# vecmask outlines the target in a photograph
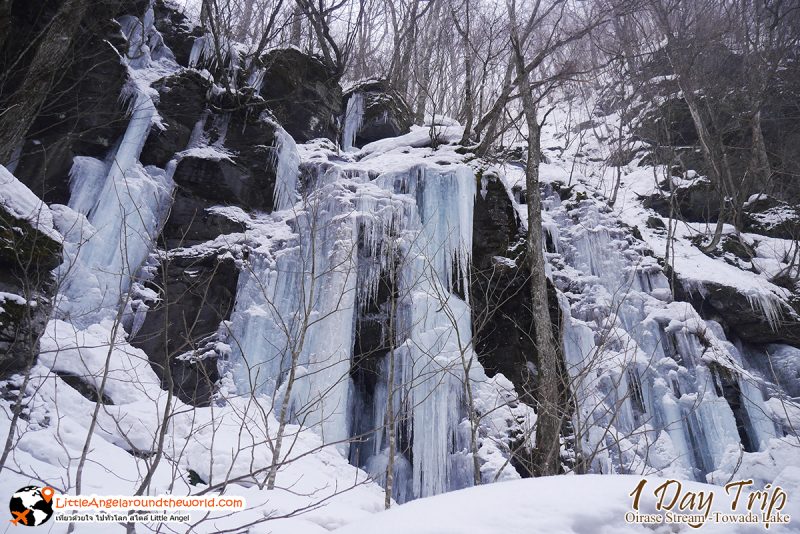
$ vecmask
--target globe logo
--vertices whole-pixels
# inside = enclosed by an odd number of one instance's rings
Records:
[[[11,498],[9,505],[12,517],[11,523],[16,526],[38,526],[43,524],[49,520],[53,515],[52,498],[55,492],[53,488],[48,487],[26,486],[15,492]]]

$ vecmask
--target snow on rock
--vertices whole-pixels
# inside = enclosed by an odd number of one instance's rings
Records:
[[[785,389],[797,392],[797,378],[790,373],[778,375],[764,363],[764,354],[728,338],[721,324],[702,318],[689,303],[675,301],[662,260],[667,254],[667,232],[647,223],[652,213],[639,200],[657,188],[653,167],[625,167],[615,205],[607,205],[616,171],[603,166],[605,144],[589,135],[581,146],[560,146],[567,139],[558,126],[562,110],[555,109],[552,122],[542,130],[542,141],[548,161],[540,166],[543,216],[548,271],[560,293],[559,299],[564,319],[564,352],[577,407],[573,420],[576,468],[596,473],[650,473],[720,483],[749,466],[761,485],[772,481],[798,462],[784,452],[795,448],[798,432],[791,425],[795,408]],[[669,242],[669,266],[682,293],[704,292],[715,286],[729,288],[741,295],[752,312],[776,329],[780,321],[795,320],[787,303],[791,292],[768,281],[769,272],[779,272],[787,245],[774,238],[744,235],[756,251],[756,261],[767,267],[760,273],[703,253],[691,240],[708,227],[680,222],[674,230],[674,239]],[[528,218],[521,194],[525,189],[522,167],[509,164],[491,169],[503,182],[523,228]],[[769,461],[773,454],[782,460]]]
[[[124,330],[119,327],[113,335],[113,322],[109,321],[89,326],[86,330],[79,330],[72,324],[57,319],[49,322],[43,335],[39,362],[54,371],[58,371],[79,377],[90,386],[99,389],[104,376],[106,377],[105,392],[115,404],[123,404],[137,400],[147,391],[160,386],[160,382],[153,371],[146,356],[140,351],[135,351],[126,343]]]
[[[61,237],[53,226],[53,217],[48,206],[10,172],[4,166],[0,165],[0,207],[13,217],[26,221],[34,228],[46,236],[60,242]]]
[[[269,443],[274,438],[278,423],[266,410],[271,404],[269,397],[230,399],[224,405],[205,408],[185,406],[150,381],[155,379],[143,353],[119,339],[111,346],[107,323],[80,332],[60,321],[48,331],[50,350],[56,341],[67,350],[44,360],[49,366],[35,365],[28,385],[24,418],[18,421],[16,446],[8,460],[0,490],[9,495],[32,481],[25,473],[33,473],[60,492],[74,493],[74,477],[96,405],[62,380],[67,373],[90,381],[98,365],[104,365],[108,353],[111,370],[107,386],[115,402],[101,407],[83,474],[83,494],[107,494],[112,487],[115,494],[134,495],[158,445],[164,411],[170,414],[164,438],[165,459],[156,466],[146,494],[202,495],[223,493],[246,498],[247,509],[232,515],[228,512],[213,512],[207,517],[195,513],[196,531],[211,533],[230,528],[279,533],[328,531],[383,509],[383,492],[366,474],[352,466],[333,449],[323,448],[318,434],[291,426],[287,430],[292,446],[286,449],[276,489],[264,492],[265,469],[271,462]],[[55,524],[52,532],[66,532],[68,524]],[[9,419],[1,421],[0,432],[9,432]],[[10,400],[1,400],[3,411],[11,410]],[[228,480],[226,489],[218,486]],[[147,531],[143,524],[136,531]],[[12,380],[11,388],[20,384]]]
[[[416,148],[430,146],[435,143],[442,144],[455,143],[461,139],[464,128],[457,124],[450,125],[436,125],[428,127],[412,126],[411,132],[397,137],[378,140],[366,145],[355,155],[359,158],[365,160],[392,151],[407,151],[411,148]]]

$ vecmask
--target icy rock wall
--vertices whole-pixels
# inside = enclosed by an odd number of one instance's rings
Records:
[[[550,190],[545,203],[548,234],[559,244],[549,254],[552,275],[561,291],[560,301],[564,319],[564,354],[577,403],[573,420],[582,470],[604,473],[658,473],[704,480],[734,455],[766,449],[771,439],[784,435],[771,419],[759,385],[763,380],[746,367],[738,348],[728,341],[720,325],[712,321],[704,321],[688,303],[674,302],[668,282],[659,265],[627,233],[601,204],[590,199],[566,205]]]
[[[402,501],[468,486],[472,481],[471,458],[466,452],[464,391],[466,363],[471,363],[475,373],[482,373],[472,351],[469,305],[453,293],[466,285],[471,248],[475,180],[471,169],[463,165],[448,169],[422,163],[401,171],[386,172],[371,180],[368,172],[325,164],[306,164],[305,172],[310,175],[302,200],[283,216],[295,234],[286,242],[269,241],[252,251],[240,281],[232,322],[234,345],[233,374],[237,392],[271,395],[278,413],[291,380],[291,422],[317,429],[327,443],[335,443],[344,455],[348,453],[354,409],[366,413],[373,426],[359,462],[379,480],[384,479],[387,465],[387,433],[384,424],[390,389],[395,420],[390,422],[400,444],[395,461],[395,499]],[[350,375],[357,314],[377,294],[380,279],[391,270],[396,283],[396,321],[393,328],[394,383],[388,387],[389,349],[379,359],[380,378],[373,397],[365,400],[353,391]]]

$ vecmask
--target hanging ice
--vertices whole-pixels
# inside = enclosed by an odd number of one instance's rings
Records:
[[[150,51],[146,38],[152,31],[153,13],[149,10],[143,22],[130,16],[122,20],[131,46],[128,59],[131,77],[128,87],[130,94],[130,117],[127,131],[105,162],[85,157],[76,158],[70,176],[70,207],[86,216],[94,231],[86,241],[79,244],[77,252],[70,260],[73,264],[63,267],[64,283],[59,298],[59,310],[78,324],[88,324],[114,311],[122,294],[128,290],[131,280],[146,259],[169,205],[172,179],[164,170],[153,167],[144,168],[138,160],[151,126],[157,118],[157,113],[142,73],[149,67]]]
[[[756,449],[775,434],[775,425],[764,417],[765,407],[737,353],[717,324],[702,320],[689,304],[673,302],[668,282],[654,260],[632,249],[623,230],[616,229],[613,217],[600,211],[596,205],[588,201],[569,212],[559,209],[558,195],[551,195],[549,215],[562,231],[557,233],[548,227],[554,250],[561,253],[571,272],[564,286],[570,297],[561,296],[561,306],[564,317],[564,355],[577,401],[573,424],[587,469],[594,472],[645,472],[656,470],[676,476],[692,476],[702,480],[724,463],[730,445],[741,443],[744,450]],[[770,302],[762,300],[756,302],[772,320],[776,313]],[[582,224],[573,225],[576,216]]]
[[[466,415],[463,398],[465,364],[473,359],[469,306],[452,292],[466,285],[472,242],[472,210],[476,182],[470,169],[462,165],[451,169],[419,164],[403,171],[386,173],[371,182],[368,172],[308,164],[307,171],[314,175],[307,186],[316,188],[294,207],[294,215],[287,221],[297,234],[289,246],[273,252],[268,245],[254,251],[240,281],[232,322],[234,343],[233,368],[238,391],[270,394],[277,403],[287,388],[287,376],[294,365],[296,379],[291,391],[292,421],[317,429],[327,443],[344,442],[339,448],[346,454],[350,427],[351,380],[349,375],[354,339],[356,304],[374,297],[381,274],[394,267],[398,270],[398,315],[395,340],[396,392],[394,396],[397,435],[414,435],[410,450],[401,450],[395,464],[399,478],[394,490],[400,499],[434,494],[471,484],[472,474],[464,465],[463,440],[459,440],[459,425]],[[365,464],[385,467],[386,441],[377,435]],[[378,422],[386,411],[387,384],[383,382],[383,399],[372,404]],[[478,362],[471,366],[481,373]]]
[[[275,158],[274,163],[276,167],[275,206],[275,210],[283,210],[288,209],[293,206],[296,200],[295,196],[297,189],[300,162],[295,141],[283,128],[278,127],[276,131],[275,148]]]
[[[346,151],[350,151],[354,149],[355,140],[358,132],[362,125],[364,111],[363,106],[363,94],[360,92],[354,92],[348,100],[345,115],[345,122],[342,137],[342,148]]]

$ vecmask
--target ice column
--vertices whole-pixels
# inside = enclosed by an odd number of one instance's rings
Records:
[[[124,20],[123,27],[127,29],[132,57],[129,62],[131,103],[130,120],[124,136],[105,162],[88,158],[76,158],[71,173],[69,206],[87,217],[94,231],[80,247],[67,272],[59,308],[75,321],[86,323],[113,311],[123,293],[129,289],[131,279],[146,259],[169,204],[172,182],[168,173],[155,167],[143,167],[138,160],[151,126],[158,116],[143,74],[150,65],[150,49],[144,39],[152,30],[152,12],[148,10],[143,27],[141,21]]]
[[[345,116],[345,122],[342,137],[342,148],[346,151],[354,150],[355,139],[362,124],[364,111],[363,106],[363,95],[359,92],[354,92],[348,100]]]

